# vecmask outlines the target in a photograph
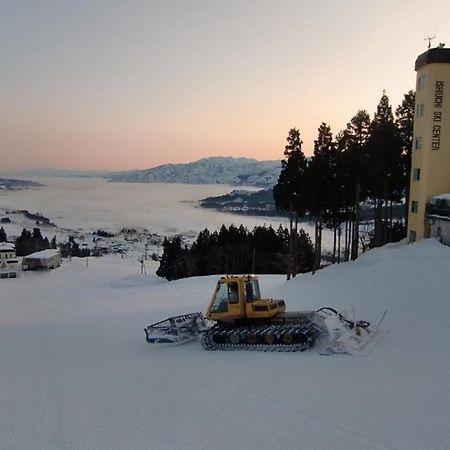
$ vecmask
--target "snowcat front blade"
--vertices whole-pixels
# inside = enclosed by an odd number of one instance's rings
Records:
[[[379,330],[371,332],[364,330],[363,331],[350,333],[345,336],[344,335],[332,341],[329,346],[329,351],[333,353],[344,353],[356,356],[360,356],[367,355],[381,340],[387,333],[387,330]]]
[[[197,312],[172,317],[148,326],[144,329],[147,342],[153,344],[157,343],[170,344],[186,342],[192,340],[208,327],[207,326],[203,313]]]
[[[380,341],[387,334],[387,330],[380,329],[380,327],[386,316],[387,312],[386,310],[375,327],[371,327],[369,322],[363,321],[349,320],[332,308],[326,307],[320,310],[329,315],[323,319],[328,330],[329,341],[326,351],[330,353],[341,353],[353,355],[367,355]]]

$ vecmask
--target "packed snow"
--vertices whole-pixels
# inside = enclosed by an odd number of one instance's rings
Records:
[[[148,260],[146,276],[135,259],[110,255],[100,258],[64,260],[61,268],[40,272],[24,272],[19,279],[0,280],[0,449],[228,449],[340,449],[443,450],[449,447],[450,391],[448,387],[450,327],[450,249],[433,240],[425,240],[414,244],[385,246],[362,255],[357,261],[327,268],[316,273],[299,276],[288,282],[281,276],[261,276],[260,281],[263,295],[285,299],[289,310],[309,309],[327,305],[340,308],[355,306],[359,318],[376,322],[386,308],[388,313],[382,326],[390,331],[368,356],[322,355],[316,353],[208,352],[196,341],[177,346],[153,346],[145,342],[144,326],[172,315],[205,310],[218,277],[212,276],[167,282],[155,276],[156,263]]]

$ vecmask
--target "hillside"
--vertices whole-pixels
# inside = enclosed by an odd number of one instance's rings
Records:
[[[15,190],[19,190],[23,189],[43,187],[43,184],[27,180],[14,179],[6,178],[0,178],[0,191]]]
[[[201,159],[192,163],[182,164],[167,164],[144,170],[124,171],[111,174],[107,177],[110,181],[119,182],[164,183],[205,184],[219,184],[242,185],[262,187],[273,186],[277,181],[281,166],[279,161],[258,161],[253,159],[243,158],[221,157],[212,157]]]
[[[277,216],[283,214],[276,211],[272,189],[262,189],[256,192],[244,190],[234,190],[230,193],[219,196],[203,198],[200,202],[200,206],[207,208],[213,208],[217,210],[241,214],[264,216]]]
[[[449,439],[450,394],[448,388],[450,328],[448,322],[450,315],[450,249],[432,239],[413,244],[389,246],[370,251],[357,260],[298,277],[288,282],[281,276],[262,276],[262,294],[285,298],[290,310],[307,309],[325,305],[343,307],[354,304],[359,318],[376,321],[385,309],[389,311],[383,326],[391,331],[369,355],[360,357],[343,355],[323,356],[313,351],[302,353],[212,352],[204,351],[198,342],[177,346],[151,346],[145,342],[143,327],[171,315],[205,309],[217,278],[213,276],[167,282],[154,276],[155,266],[148,262],[148,275],[141,275],[135,258],[106,257],[98,259],[64,261],[62,267],[50,272],[26,273],[18,280],[0,280],[0,356],[2,363],[0,374],[0,447],[7,449],[168,449],[175,450],[244,448],[248,450],[298,449],[447,450]]]

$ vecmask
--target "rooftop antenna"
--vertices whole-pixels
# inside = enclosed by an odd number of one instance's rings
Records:
[[[434,34],[432,35],[429,30],[428,30],[424,39],[426,42],[428,39],[428,47],[427,45],[428,51],[431,47],[431,41],[435,39],[437,37]]]

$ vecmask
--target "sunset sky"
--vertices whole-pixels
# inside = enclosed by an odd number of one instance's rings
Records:
[[[240,0],[89,1],[79,0],[1,0],[0,29],[0,171],[34,168],[96,169],[111,170],[149,168],[160,164],[188,162],[208,156],[242,156],[260,159],[281,159],[289,128],[300,128],[306,154],[310,155],[320,122],[328,122],[336,135],[359,109],[365,109],[372,115],[385,88],[395,110],[407,91],[415,87],[414,63],[417,56],[428,48],[424,38],[428,32],[437,36],[431,46],[444,42],[450,47],[450,1],[385,0]]]

